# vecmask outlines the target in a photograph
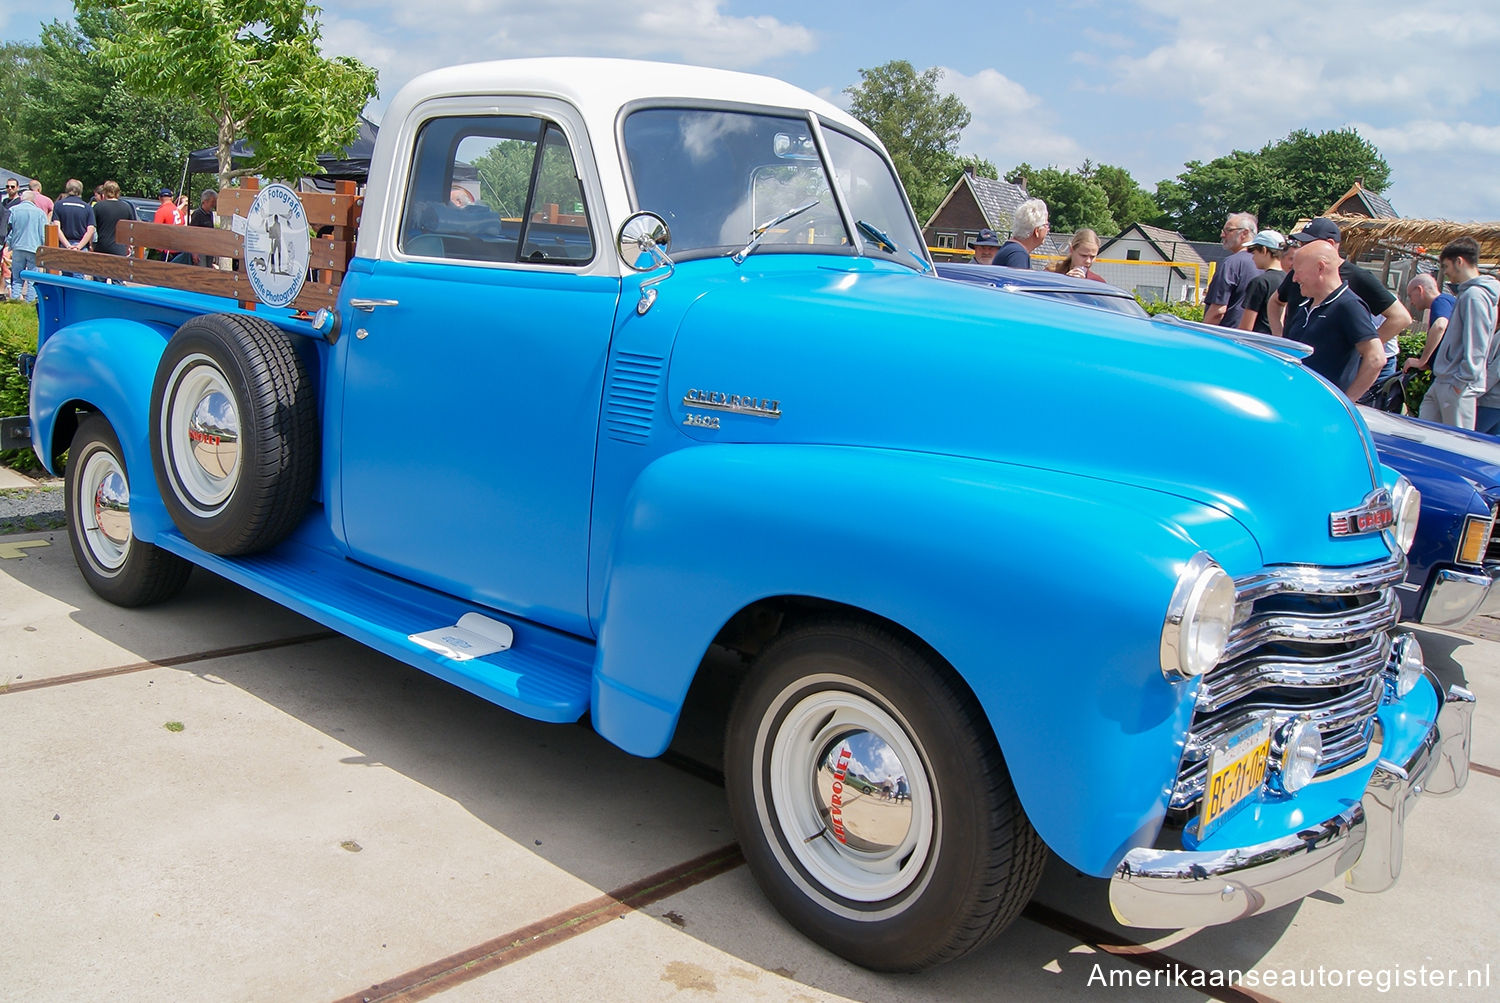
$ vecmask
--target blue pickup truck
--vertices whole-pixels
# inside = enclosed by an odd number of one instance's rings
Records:
[[[1410,802],[1466,782],[1472,696],[1437,684],[1413,639],[1393,632],[1418,495],[1378,457],[1352,407],[1289,356],[1191,330],[938,280],[887,154],[869,130],[833,105],[773,79],[687,67],[603,60],[532,60],[448,68],[415,79],[392,102],[381,130],[353,255],[331,308],[312,317],[206,294],[39,274],[41,330],[28,423],[36,452],[52,470],[67,451],[67,517],[80,573],[100,595],[124,607],[168,600],[201,567],[518,713],[550,722],[590,720],[605,738],[642,757],[666,750],[701,662],[713,647],[742,655],[743,677],[727,712],[724,767],[729,806],[747,861],[770,900],[808,936],[864,966],[910,971],[954,958],[998,935],[1031,897],[1048,851],[1108,884],[1120,920],[1149,928],[1222,923],[1295,901],[1343,875],[1356,890],[1380,891],[1397,878]],[[1011,380],[1016,358],[1036,360],[1047,379]],[[53,251],[42,266],[82,271],[89,263]]]

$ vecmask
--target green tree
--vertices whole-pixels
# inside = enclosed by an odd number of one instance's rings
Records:
[[[218,186],[225,187],[232,178],[253,174],[288,179],[318,173],[317,154],[346,146],[358,137],[358,114],[376,91],[376,71],[351,57],[326,58],[319,52],[320,8],[301,0],[77,0],[78,10],[106,8],[119,14],[120,32],[100,45],[100,56],[137,90],[178,101],[214,123],[219,154]],[[232,162],[231,145],[242,138],[255,150],[255,163],[237,169]]]
[[[39,72],[36,63],[39,47],[30,43],[7,42],[0,45],[0,166],[22,173],[26,172],[27,151],[23,141],[25,134],[20,126],[19,115],[27,86]]]
[[[1262,226],[1288,230],[1301,218],[1320,215],[1360,177],[1371,190],[1382,191],[1390,182],[1390,168],[1374,145],[1363,139],[1354,128],[1316,133],[1300,129],[1254,152],[1237,150],[1208,162],[1190,161],[1176,179],[1162,181],[1157,185],[1156,199],[1166,223],[1194,240],[1215,240],[1226,216],[1232,212],[1254,212]]]
[[[116,179],[124,192],[147,193],[176,180],[188,152],[213,140],[211,128],[167,99],[134,93],[98,56],[98,45],[118,30],[118,17],[106,9],[79,9],[76,25],[56,21],[43,27],[15,113],[15,142],[21,147],[23,167],[14,168],[42,180],[46,189],[56,193],[69,176],[85,181],[85,191],[106,179]]]
[[[1105,189],[1089,177],[1053,166],[1037,169],[1024,162],[1006,173],[1006,179],[1015,185],[1024,182],[1029,196],[1042,199],[1047,203],[1049,219],[1054,230],[1068,232],[1084,227],[1092,228],[1102,235],[1111,235],[1118,232]]]
[[[1107,164],[1093,165],[1087,160],[1079,172],[1105,191],[1111,217],[1118,233],[1138,222],[1149,222],[1159,215],[1160,211],[1150,193],[1143,189],[1125,168]]]
[[[868,126],[885,144],[920,221],[926,221],[941,202],[962,168],[956,168],[954,149],[961,134],[972,118],[968,109],[957,96],[937,91],[943,70],[935,66],[919,73],[905,60],[893,60],[878,67],[860,70],[862,82],[845,90],[851,97],[850,113]]]

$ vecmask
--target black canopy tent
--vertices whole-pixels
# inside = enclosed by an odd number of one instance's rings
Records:
[[[355,141],[341,151],[321,154],[316,158],[324,173],[317,175],[317,180],[352,180],[363,184],[367,179],[378,127],[361,113],[359,117],[359,134]],[[187,175],[191,173],[217,174],[219,167],[217,146],[190,153],[185,164],[183,183],[185,188]],[[253,148],[242,139],[232,144],[231,151],[235,166],[243,166],[253,163]]]

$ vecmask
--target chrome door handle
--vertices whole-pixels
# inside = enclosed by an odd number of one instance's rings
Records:
[[[354,309],[366,312],[371,312],[378,307],[391,307],[399,305],[399,301],[394,299],[373,299],[355,298],[350,300],[349,305]]]

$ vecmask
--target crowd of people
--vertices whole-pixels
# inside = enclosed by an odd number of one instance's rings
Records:
[[[1395,386],[1399,336],[1413,325],[1413,313],[1371,272],[1342,257],[1340,228],[1330,218],[1314,218],[1288,237],[1273,229],[1261,229],[1252,213],[1229,214],[1219,236],[1228,255],[1217,267],[1205,295],[1205,323],[1290,338],[1310,345],[1313,351],[1305,363],[1354,400],[1373,404],[1379,390]],[[1439,257],[1441,279],[1419,272],[1407,286],[1407,300],[1419,315],[1427,313],[1427,340],[1421,355],[1405,361],[1405,372],[1431,368],[1433,381],[1421,404],[1420,418],[1500,436],[1500,280],[1479,271],[1480,245],[1471,237],[1461,237],[1444,246]],[[1015,210],[1011,237],[1003,243],[992,229],[981,229],[973,245],[974,262],[1026,269],[1051,230],[1044,200],[1030,199]],[[1101,244],[1094,230],[1080,229],[1072,235],[1068,251],[1051,270],[1083,278],[1105,281],[1091,269]],[[1442,279],[1451,284],[1453,292],[1442,292]]]
[[[120,185],[111,179],[94,189],[92,201],[84,201],[82,181],[69,178],[56,201],[43,194],[40,180],[33,179],[23,188],[19,179],[11,178],[6,182],[4,196],[0,200],[0,300],[11,299],[35,302],[36,293],[30,282],[21,278],[23,272],[35,267],[37,250],[45,243],[47,225],[57,222],[60,248],[127,257],[129,246],[117,239],[118,223],[135,217],[135,207],[121,198]],[[199,208],[187,215],[187,196],[177,196],[170,188],[159,190],[160,203],[152,220],[157,223],[214,227],[217,193],[210,189],[202,192]],[[170,261],[216,267],[211,257],[170,251],[163,255]]]
[[[1397,337],[1413,325],[1412,312],[1374,276],[1340,254],[1341,230],[1330,218],[1315,218],[1287,239],[1274,230],[1258,230],[1254,216],[1241,213],[1228,216],[1220,238],[1229,255],[1220,265],[1206,292],[1205,322],[1282,336],[1311,345],[1313,352],[1304,363],[1359,402],[1374,403],[1380,388],[1396,377]],[[1420,418],[1500,436],[1500,335],[1497,331],[1500,280],[1479,271],[1480,246],[1472,237],[1461,237],[1448,243],[1438,256],[1441,275],[1455,290],[1445,294],[1433,274],[1419,273],[1408,283],[1407,298],[1413,309],[1428,315],[1427,343],[1420,356],[1406,360],[1405,371],[1432,368],[1432,383],[1421,403]]]

